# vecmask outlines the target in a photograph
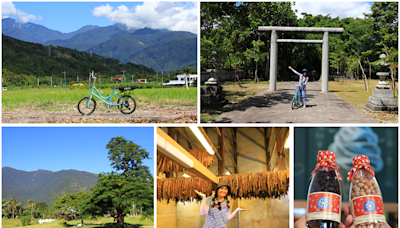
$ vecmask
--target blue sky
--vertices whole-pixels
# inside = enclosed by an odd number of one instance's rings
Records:
[[[45,170],[56,171],[72,169],[89,172],[97,174],[101,172],[112,172],[111,163],[108,159],[108,151],[106,147],[111,138],[120,136],[132,141],[148,151],[152,159],[146,159],[144,164],[150,167],[150,171],[154,175],[154,127],[2,127],[2,167],[10,167],[21,170],[30,171],[35,171],[39,169]]]
[[[137,29],[147,27],[155,29],[168,29],[174,31],[182,31],[197,32],[197,25],[198,3],[194,2],[160,2],[151,2],[56,2],[2,2],[2,18],[10,17],[15,19],[19,18],[21,22],[30,22],[42,25],[50,29],[56,30],[65,33],[75,31],[86,25],[108,26],[118,22]]]

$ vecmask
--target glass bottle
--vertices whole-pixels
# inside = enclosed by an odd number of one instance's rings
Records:
[[[382,194],[374,172],[370,165],[370,161],[368,157],[364,155],[353,157],[353,167],[348,174],[347,180],[351,182],[350,186],[349,199],[351,213],[354,219],[353,223],[356,228],[386,228],[386,221],[384,212]]]
[[[341,177],[338,171],[339,167],[336,163],[335,154],[330,151],[319,151],[317,157],[318,161],[310,179],[311,181],[309,188],[307,200],[307,226],[311,228],[337,228],[339,227],[341,212],[341,187],[340,183]]]

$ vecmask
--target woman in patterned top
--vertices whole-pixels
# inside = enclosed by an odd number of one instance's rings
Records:
[[[309,79],[309,77],[307,77],[308,71],[307,69],[303,69],[301,74],[295,70],[290,66],[288,68],[292,70],[293,72],[299,76],[298,94],[304,99],[299,101],[301,102],[299,103],[304,104],[303,108],[306,108],[306,85]]]
[[[195,190],[198,195],[202,197],[202,204],[200,210],[201,215],[203,216],[207,215],[207,217],[203,228],[226,228],[226,224],[235,216],[237,212],[241,211],[245,211],[246,209],[237,208],[233,213],[230,213],[230,204],[227,197],[231,192],[230,187],[225,181],[219,181],[219,183],[214,196],[206,197],[206,195],[202,193]]]

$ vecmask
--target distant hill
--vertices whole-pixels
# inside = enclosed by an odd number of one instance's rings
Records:
[[[178,69],[182,69],[187,66],[197,68],[197,38],[192,38],[188,39],[183,39],[177,40],[148,47],[132,55],[125,60],[135,64],[145,65],[150,67],[158,71],[164,70],[165,71],[170,71]]]
[[[149,28],[141,32],[139,30],[134,33],[133,34],[121,35],[107,41],[103,43],[93,47],[88,50],[88,52],[92,51],[92,52],[104,57],[111,57],[118,59],[123,63],[130,62],[126,59],[130,56],[133,55],[142,50],[151,46],[158,45],[174,41],[180,42],[177,40],[192,38],[197,38],[196,34],[188,32],[175,31],[165,32],[158,32],[154,30],[151,33]],[[136,32],[140,34],[148,34],[146,35],[135,35]],[[151,35],[149,34],[154,33]]]
[[[2,31],[4,35],[11,36],[17,39],[28,42],[33,42],[43,44],[49,40],[62,39],[68,39],[80,33],[94,29],[98,27],[98,26],[89,25],[85,26],[78,30],[73,32],[67,33],[63,33],[55,30],[49,29],[44,26],[32,23],[24,23],[24,24],[16,22],[16,20],[11,18],[2,19]]]
[[[154,30],[149,28],[145,28],[143,29],[139,29],[132,33],[132,35],[144,35],[142,36],[154,35],[156,33],[163,32],[160,30]]]
[[[46,46],[51,45],[55,45],[75,49],[79,51],[85,51],[94,46],[104,42],[113,38],[117,36],[126,34],[130,34],[130,32],[126,30],[121,28],[119,24],[105,27],[99,27],[79,34],[69,39],[61,40],[51,40],[45,43]]]
[[[15,27],[9,26],[11,27],[9,27],[5,29],[3,27],[3,34],[23,41],[37,43],[41,44],[45,42],[44,41],[39,39],[20,29]]]
[[[19,75],[21,74],[37,76],[52,76],[61,77],[61,71],[68,71],[67,77],[67,81],[75,80],[77,76],[83,77],[87,77],[89,72],[93,70],[101,75],[105,75],[110,76],[119,75],[121,69],[127,70],[128,73],[132,74],[142,72],[148,74],[154,74],[154,70],[143,66],[136,65],[131,63],[125,64],[121,64],[118,59],[104,58],[95,54],[90,57],[90,54],[86,52],[81,52],[61,47],[54,47],[50,48],[51,54],[49,57],[49,48],[39,44],[25,42],[3,35],[2,40],[2,55],[3,71],[6,70]],[[8,76],[3,73],[3,77],[4,81],[9,81]]]
[[[26,205],[28,199],[32,199],[36,202],[45,202],[49,205],[52,205],[60,196],[71,193],[76,193],[82,191],[89,191],[89,189],[95,185],[98,178],[97,174],[82,171],[72,170],[64,170],[55,172],[44,170],[40,170],[29,172],[15,169],[8,167],[2,167],[2,198],[8,200],[12,197],[16,198],[18,202],[20,202]]]

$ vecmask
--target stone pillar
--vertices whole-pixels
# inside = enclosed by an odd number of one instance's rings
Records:
[[[269,84],[270,91],[274,91],[276,90],[277,70],[278,55],[277,38],[277,34],[276,30],[272,30],[274,31],[271,31],[271,38],[270,57],[270,77]]]
[[[329,34],[328,32],[324,32],[323,38],[322,53],[322,68],[321,72],[322,84],[322,90],[320,90],[324,93],[326,93],[328,92],[328,88],[329,70]]]

